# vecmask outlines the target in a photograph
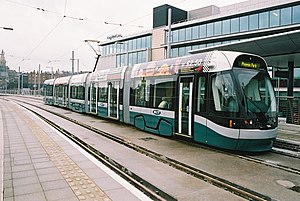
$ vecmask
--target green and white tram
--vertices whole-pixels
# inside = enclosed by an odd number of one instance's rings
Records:
[[[249,54],[233,52],[215,51],[211,52],[154,62],[135,65],[130,72],[130,94],[123,94],[130,97],[130,103],[128,112],[130,119],[124,119],[125,122],[132,124],[140,129],[166,136],[182,136],[209,145],[232,150],[251,151],[263,151],[270,150],[277,135],[277,118],[275,97],[272,85],[267,70],[267,63],[260,57]]]
[[[267,64],[261,57],[247,53],[220,51],[212,51],[188,56],[139,64],[132,67],[126,67],[98,70],[85,76],[86,83],[81,82],[81,86],[85,86],[85,108],[80,111],[103,117],[114,119],[134,126],[142,130],[165,136],[176,136],[181,137],[212,146],[232,150],[256,152],[270,150],[277,135],[277,128],[278,124],[274,91],[267,70]],[[53,96],[54,104],[61,106],[70,106],[70,94],[69,90],[70,78],[58,78],[54,82],[54,87],[47,87],[54,90]],[[72,92],[72,96],[78,96]],[[53,82],[48,81],[48,85]]]

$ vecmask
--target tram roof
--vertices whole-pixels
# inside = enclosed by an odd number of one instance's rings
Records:
[[[241,55],[254,55],[247,53],[232,51],[209,51],[207,52],[202,52],[198,54],[194,54],[181,57],[168,59],[164,60],[142,63],[134,65],[131,75],[131,78],[138,77],[146,77],[155,76],[172,75],[177,74],[197,72],[202,73],[222,71],[232,69],[233,64],[236,58]]]

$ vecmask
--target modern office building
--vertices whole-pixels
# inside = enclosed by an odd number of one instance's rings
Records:
[[[163,5],[153,9],[153,29],[142,33],[124,37],[116,37],[106,42],[100,43],[101,53],[96,69],[108,67],[132,66],[137,63],[164,59],[170,57],[176,57],[199,52],[214,50],[229,50],[247,52],[257,54],[263,56],[268,63],[278,102],[279,115],[286,118],[287,122],[292,123],[299,124],[298,114],[300,113],[300,1],[290,0],[251,0],[223,7],[209,6],[188,11],[168,5]]]

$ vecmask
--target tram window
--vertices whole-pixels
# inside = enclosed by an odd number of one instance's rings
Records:
[[[153,107],[157,108],[168,109],[173,109],[174,107],[174,96],[175,86],[175,82],[172,78],[168,79],[164,78],[165,79],[155,79],[154,81],[153,100]]]
[[[84,100],[84,90],[85,90],[83,86],[71,86],[71,98],[73,99],[77,99]]]
[[[150,105],[150,81],[144,78],[142,79],[137,79],[134,81],[134,85],[132,90],[133,98],[133,104],[139,106],[144,106],[149,107]]]
[[[78,88],[77,99],[84,100],[84,95],[85,87],[83,86],[78,86]]]
[[[46,96],[53,96],[53,86],[45,86],[44,91],[45,89]]]
[[[99,102],[107,102],[107,87],[100,87],[98,88],[99,92],[98,90],[98,96]]]
[[[64,86],[60,85],[58,87],[58,97],[63,97],[63,87]]]
[[[75,86],[71,86],[71,97],[72,99],[76,99],[77,89],[77,87]]]
[[[59,90],[58,86],[55,86],[55,96],[57,99]]]
[[[211,94],[213,102],[211,102],[211,104],[213,103],[214,108],[211,108],[215,111],[224,112],[238,112],[238,108],[239,109],[237,100],[236,93],[231,76],[229,73],[217,73],[212,79],[212,94]]]
[[[205,112],[206,110],[205,99],[206,89],[206,78],[204,77],[199,77],[198,82],[198,86],[197,103],[197,112]]]

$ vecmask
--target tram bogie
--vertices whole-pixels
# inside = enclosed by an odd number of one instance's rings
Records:
[[[106,118],[114,119],[134,126],[138,129],[164,136],[176,136],[181,137],[212,146],[232,150],[257,152],[270,150],[277,135],[277,117],[274,91],[268,74],[265,61],[260,57],[250,54],[234,52],[213,51],[199,54],[153,62],[138,64],[132,67],[124,67],[105,70],[99,70],[89,74],[77,75],[59,80],[55,80],[53,84],[53,99],[55,105],[64,106],[79,112],[84,112]],[[60,97],[65,101],[60,104],[56,91],[59,91],[57,86],[62,86],[72,91]],[[79,87],[82,87],[80,100],[73,99],[80,93]],[[49,104],[47,100],[45,95],[45,103]],[[72,92],[74,87],[79,88]]]

